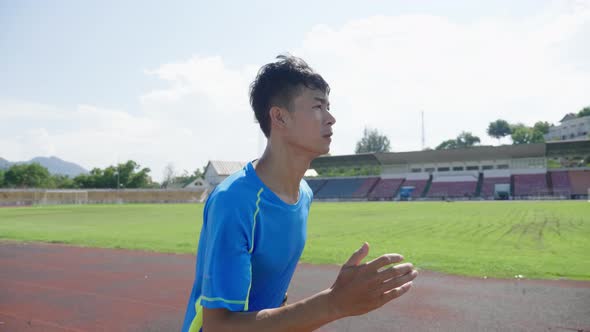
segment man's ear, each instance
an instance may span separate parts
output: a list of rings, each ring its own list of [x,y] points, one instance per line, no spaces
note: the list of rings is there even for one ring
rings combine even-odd
[[[269,112],[270,116],[271,124],[280,128],[284,128],[287,124],[287,122],[289,119],[289,115],[287,110],[281,107],[277,106],[272,106]]]

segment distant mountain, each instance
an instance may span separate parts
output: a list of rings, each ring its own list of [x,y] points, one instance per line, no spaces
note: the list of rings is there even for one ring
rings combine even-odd
[[[65,161],[53,156],[51,157],[36,157],[28,161],[13,162],[0,158],[0,168],[6,169],[15,164],[23,164],[38,163],[44,167],[48,169],[51,174],[56,174],[67,175],[72,178],[78,175],[88,173],[88,171],[82,167],[74,163]]]

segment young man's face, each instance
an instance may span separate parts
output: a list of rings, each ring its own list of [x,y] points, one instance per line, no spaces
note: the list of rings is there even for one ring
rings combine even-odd
[[[332,127],[336,121],[329,111],[329,102],[328,97],[324,92],[303,87],[301,93],[292,101],[289,116],[290,120],[287,128],[287,133],[286,137],[291,145],[296,146],[314,157],[328,153],[330,147],[332,132]]]

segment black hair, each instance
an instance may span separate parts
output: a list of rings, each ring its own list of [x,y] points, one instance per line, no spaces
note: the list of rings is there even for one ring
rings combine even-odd
[[[263,66],[259,71],[255,79],[250,86],[250,103],[261,129],[267,138],[270,136],[270,120],[269,111],[272,106],[278,106],[283,107],[289,110],[293,99],[299,95],[303,87],[315,90],[319,90],[326,94],[329,94],[330,88],[327,82],[317,73],[302,59],[291,55],[279,55],[276,62],[270,63]]]

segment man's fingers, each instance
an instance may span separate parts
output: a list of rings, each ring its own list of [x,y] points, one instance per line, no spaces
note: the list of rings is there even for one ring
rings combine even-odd
[[[380,294],[381,293],[387,292],[391,290],[395,289],[414,280],[418,274],[417,271],[412,271],[410,272],[398,277],[390,279],[381,284],[378,290]]]
[[[393,266],[378,272],[378,278],[381,282],[404,275],[412,271],[414,268],[413,264],[409,263],[406,263],[394,266]]]
[[[344,265],[345,266],[355,266],[359,265],[362,260],[366,257],[369,251],[369,247],[368,243],[365,242],[358,250],[354,252]]]
[[[368,263],[367,264],[368,267],[372,269],[377,270],[384,266],[401,262],[404,259],[402,255],[396,254],[386,254],[379,257]]]
[[[412,286],[412,282],[408,282],[400,287],[393,289],[388,292],[384,293],[382,293],[381,297],[381,301],[382,305],[392,300],[401,296],[407,292],[408,291],[409,291]]]

